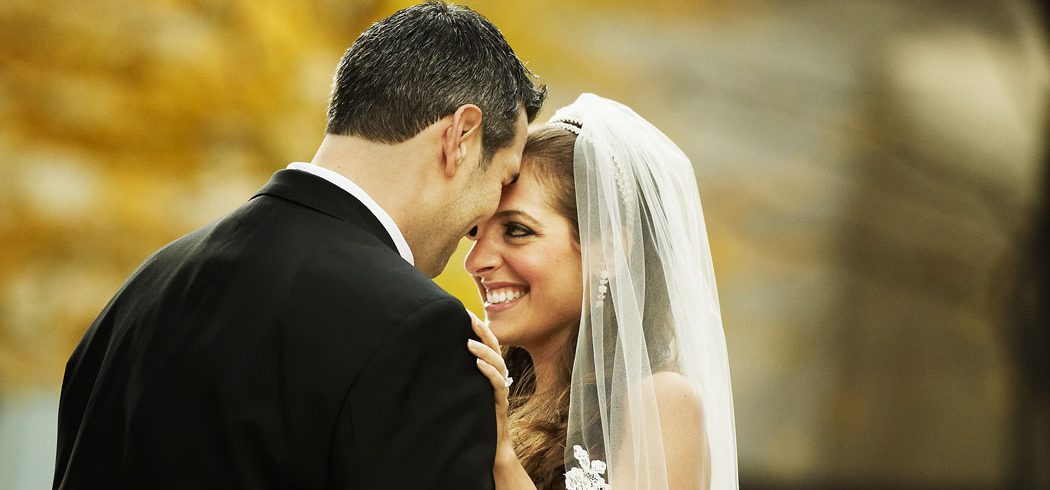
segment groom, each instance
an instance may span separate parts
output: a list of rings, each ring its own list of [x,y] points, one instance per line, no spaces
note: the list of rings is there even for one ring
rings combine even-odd
[[[68,362],[62,390],[55,489],[204,488],[490,489],[496,434],[491,386],[477,370],[465,344],[471,330],[463,305],[429,281],[442,270],[461,237],[494,212],[503,186],[515,179],[529,122],[545,97],[494,25],[466,7],[428,3],[402,10],[370,27],[346,52],[337,69],[328,115],[327,133],[311,163],[294,163],[279,172],[249,201],[229,215],[164,247],[141,264],[90,327]]]

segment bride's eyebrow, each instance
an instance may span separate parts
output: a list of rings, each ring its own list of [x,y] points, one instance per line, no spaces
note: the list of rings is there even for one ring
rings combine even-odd
[[[538,221],[527,213],[523,211],[516,209],[508,209],[495,213],[494,218],[505,218],[520,217],[532,222],[533,223],[539,223]]]

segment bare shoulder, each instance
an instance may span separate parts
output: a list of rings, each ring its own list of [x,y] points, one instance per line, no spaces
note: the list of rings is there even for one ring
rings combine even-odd
[[[688,379],[680,374],[675,372],[664,371],[652,374],[652,380],[654,392],[660,412],[672,415],[695,416],[702,412],[702,404],[698,393],[691,385]]]
[[[693,489],[710,488],[698,482],[698,469],[709,466],[701,400],[698,392],[686,377],[674,372],[659,372],[652,375],[653,389],[660,421],[662,441],[665,459],[668,463],[668,480],[669,488],[682,489]]]

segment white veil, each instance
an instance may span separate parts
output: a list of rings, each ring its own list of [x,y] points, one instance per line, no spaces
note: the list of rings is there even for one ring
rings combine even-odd
[[[573,103],[557,111],[548,123],[575,132],[574,166],[584,284],[584,303],[571,381],[566,448],[566,486],[570,489],[606,488],[640,490],[668,489],[667,470],[681,462],[664,460],[665,451],[652,374],[670,371],[677,386],[687,385],[700,401],[702,431],[695,435],[699,466],[694,470],[698,488],[738,489],[734,417],[727,354],[711,255],[695,177],[689,159],[671,140],[630,108],[592,94],[583,94]]]

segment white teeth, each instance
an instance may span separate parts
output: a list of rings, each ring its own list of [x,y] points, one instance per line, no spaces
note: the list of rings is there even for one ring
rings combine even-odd
[[[491,291],[486,291],[486,296],[487,302],[491,305],[499,304],[514,300],[519,298],[525,294],[524,290],[513,288],[505,288],[497,290]]]

